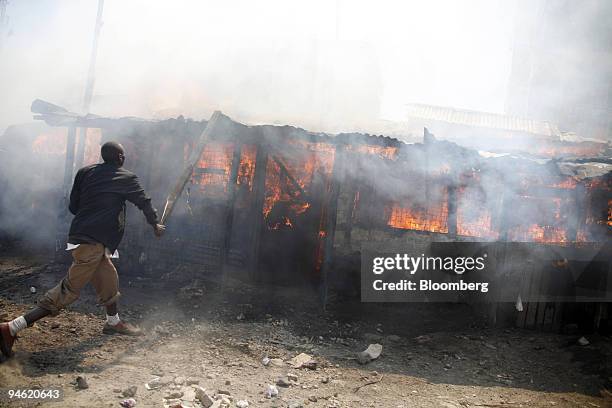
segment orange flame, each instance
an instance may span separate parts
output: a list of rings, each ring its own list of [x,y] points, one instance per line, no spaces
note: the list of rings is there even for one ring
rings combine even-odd
[[[448,233],[448,192],[447,188],[443,188],[442,199],[437,203],[432,203],[426,207],[419,206],[403,207],[396,203],[392,204],[391,212],[388,221],[388,225],[394,228],[407,229],[432,232]]]

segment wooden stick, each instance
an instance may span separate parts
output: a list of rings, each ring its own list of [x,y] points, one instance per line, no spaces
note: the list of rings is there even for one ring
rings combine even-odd
[[[185,168],[167,199],[161,219],[161,224],[165,224],[172,213],[176,203],[193,172],[200,158],[216,124],[223,114],[219,111],[215,111],[208,122],[206,127],[201,134],[197,144],[192,151]]]
[[[376,384],[382,381],[383,377],[382,373],[377,380],[375,380],[367,382],[366,383],[356,387],[354,390],[354,392],[356,392],[360,390],[360,389],[369,385]]]

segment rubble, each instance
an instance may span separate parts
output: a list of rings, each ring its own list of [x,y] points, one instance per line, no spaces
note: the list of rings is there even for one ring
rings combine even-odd
[[[214,400],[208,395],[205,389],[199,386],[195,387],[194,387],[196,398],[196,399],[200,401],[200,402],[204,408],[209,408],[214,404]]]
[[[582,346],[585,346],[590,344],[589,340],[587,339],[583,336],[584,337],[580,337],[577,341],[578,344]]]
[[[267,398],[272,398],[278,396],[279,392],[277,387],[273,385],[269,384],[268,385],[266,389],[265,394]]]
[[[245,408],[249,407],[249,402],[245,400],[240,400],[236,402],[236,407],[241,408]]]
[[[357,353],[357,359],[360,364],[366,364],[378,358],[382,351],[382,345],[376,343],[374,344],[370,344],[367,349],[361,352]]]
[[[305,368],[312,369],[316,369],[317,364],[313,357],[305,353],[302,353],[289,360],[289,364],[294,368],[298,369]]]
[[[128,399],[122,400],[120,403],[121,407],[126,408],[132,408],[136,406],[136,401],[134,398],[130,398]]]
[[[88,389],[89,387],[88,383],[85,377],[83,376],[77,376],[75,382],[78,389]]]

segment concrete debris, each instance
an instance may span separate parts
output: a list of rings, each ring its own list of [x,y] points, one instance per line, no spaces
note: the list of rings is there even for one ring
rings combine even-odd
[[[357,359],[360,364],[366,364],[373,360],[377,359],[381,355],[382,351],[382,345],[377,343],[375,344],[370,344],[367,349],[361,352],[357,353]]]
[[[126,389],[125,388],[122,392],[123,397],[130,398],[135,396],[137,392],[137,386],[131,386]]]
[[[88,382],[84,376],[78,376],[76,379],[76,385],[78,389],[85,389],[89,388]]]
[[[590,343],[584,336],[582,337],[580,337],[577,342],[578,342],[579,345],[584,346],[589,345]]]
[[[196,396],[196,397],[204,408],[210,408],[213,404],[215,401],[207,394],[205,389],[202,387],[198,386],[194,388]]]
[[[266,398],[272,398],[278,396],[279,392],[277,387],[273,385],[269,384],[268,385],[265,392]]]
[[[130,399],[126,399],[120,402],[120,406],[126,408],[132,408],[136,406],[136,400],[133,398],[128,398]]]
[[[299,369],[301,368],[316,369],[317,364],[313,357],[305,353],[302,353],[289,360],[289,364],[294,368]]]
[[[236,407],[241,408],[245,408],[249,407],[249,402],[245,400],[240,400],[236,402]]]

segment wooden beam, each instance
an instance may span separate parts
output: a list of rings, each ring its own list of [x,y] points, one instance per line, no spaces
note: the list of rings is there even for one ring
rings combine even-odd
[[[172,213],[176,203],[192,174],[217,123],[223,115],[220,111],[215,111],[200,136],[197,144],[191,152],[189,159],[183,172],[179,177],[175,184],[174,188],[168,196],[160,222],[164,225],[166,223]]]
[[[230,173],[227,187],[228,195],[228,199],[226,207],[225,220],[225,229],[224,244],[222,250],[222,267],[224,271],[228,257],[231,244],[231,238],[233,226],[234,214],[234,208],[236,197],[236,187],[237,179],[240,163],[243,144],[236,139],[233,154]]]
[[[251,213],[253,220],[251,235],[251,242],[249,250],[249,275],[253,281],[259,278],[257,271],[259,261],[260,243],[263,225],[263,207],[265,199],[265,186],[268,158],[268,146],[264,144],[258,144],[257,149],[253,186],[253,191],[255,198],[253,205],[251,208]]]
[[[279,165],[281,172],[283,172],[287,178],[294,187],[301,194],[302,198],[305,196],[305,192],[299,184],[295,179],[290,173],[286,166],[283,163],[277,156],[278,155],[271,155],[272,159]]]
[[[336,145],[333,168],[332,169],[330,190],[325,205],[324,210],[326,215],[324,228],[326,234],[324,240],[323,264],[321,270],[321,286],[320,299],[324,310],[328,299],[329,275],[333,262],[334,256],[333,245],[335,237],[335,233],[337,217],[338,200],[340,192],[340,188],[345,178],[345,169],[344,162],[345,158],[344,151],[344,145]]]

